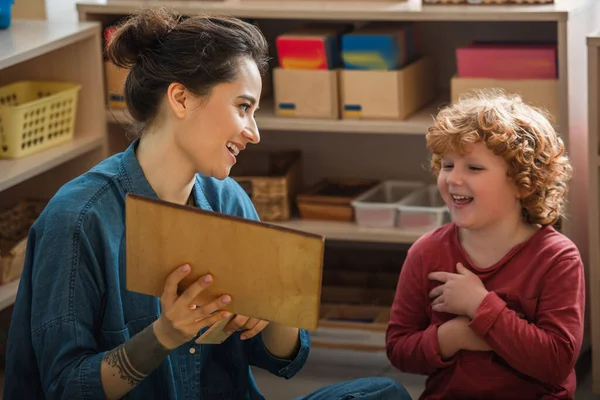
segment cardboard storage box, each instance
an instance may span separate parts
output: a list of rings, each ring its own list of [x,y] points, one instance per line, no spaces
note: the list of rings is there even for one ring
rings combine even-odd
[[[129,70],[125,69],[119,68],[109,61],[108,60],[105,64],[106,87],[108,103],[109,108],[125,109],[126,105],[123,96],[124,92],[124,85],[127,74]]]
[[[511,80],[499,79],[477,78],[459,78],[455,76],[451,81],[451,102],[457,102],[461,95],[467,94],[471,91],[478,89],[502,89],[508,93],[519,94],[523,99],[527,103],[544,109],[551,113],[555,123],[559,123],[559,100],[558,96],[559,90],[557,79],[531,79]]]
[[[427,58],[421,58],[402,69],[393,71],[371,70],[342,70],[340,76],[340,91],[342,106],[342,118],[347,119],[355,118],[374,119],[405,119],[433,100],[435,96],[435,76],[433,61]]]
[[[339,119],[338,70],[305,70],[273,68],[273,85],[275,114],[282,116],[307,117],[329,119]]]

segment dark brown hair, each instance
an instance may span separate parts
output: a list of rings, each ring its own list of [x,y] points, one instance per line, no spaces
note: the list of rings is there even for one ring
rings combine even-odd
[[[268,67],[268,44],[259,29],[252,24],[230,17],[195,16],[184,18],[163,8],[151,9],[143,10],[124,21],[114,33],[106,49],[107,56],[116,66],[129,69],[124,85],[124,96],[127,107],[136,123],[135,129],[139,135],[156,117],[160,103],[169,85],[174,82],[180,83],[193,93],[199,96],[209,95],[212,89],[218,84],[232,81],[236,78],[240,61],[247,57],[255,62],[261,74],[265,74]]]

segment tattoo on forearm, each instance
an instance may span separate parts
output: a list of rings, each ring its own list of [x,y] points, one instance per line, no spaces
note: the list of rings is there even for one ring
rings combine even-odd
[[[104,356],[104,360],[106,363],[119,371],[120,378],[128,382],[130,386],[134,386],[141,382],[145,377],[133,368],[125,353],[125,346],[122,345],[109,352]],[[116,374],[114,371],[113,376]]]
[[[119,371],[120,378],[128,382],[130,386],[135,386],[161,364],[171,351],[164,347],[155,336],[153,326],[150,325],[122,345],[106,353],[103,359],[107,364]]]

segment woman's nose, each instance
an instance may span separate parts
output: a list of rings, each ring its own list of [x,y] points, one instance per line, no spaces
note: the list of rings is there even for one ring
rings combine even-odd
[[[246,127],[243,132],[243,136],[250,142],[254,144],[258,144],[260,141],[260,134],[258,128],[254,122],[254,126]]]

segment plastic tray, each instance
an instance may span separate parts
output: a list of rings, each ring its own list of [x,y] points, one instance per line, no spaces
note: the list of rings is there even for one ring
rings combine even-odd
[[[361,226],[380,228],[392,228],[396,226],[398,210],[398,203],[416,190],[425,186],[424,184],[419,182],[391,181],[385,181],[358,197],[351,203],[354,208],[356,223]]]
[[[397,226],[402,229],[411,230],[425,231],[437,228],[450,221],[450,215],[448,209],[439,193],[436,185],[429,185],[414,192],[404,199],[398,206]]]

